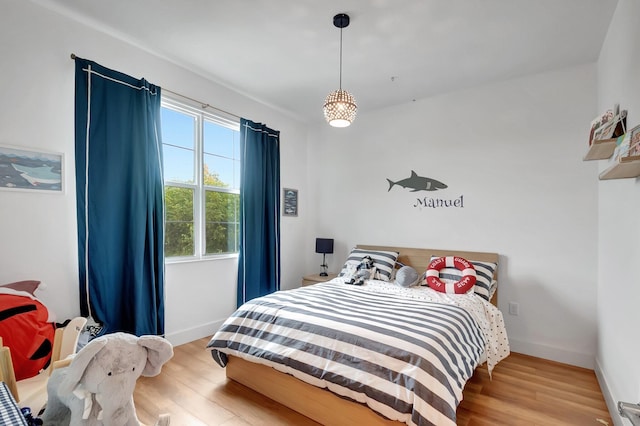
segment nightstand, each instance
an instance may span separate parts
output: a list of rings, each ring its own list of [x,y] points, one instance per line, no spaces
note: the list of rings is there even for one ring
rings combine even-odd
[[[321,276],[318,274],[312,274],[304,276],[302,282],[302,286],[305,286],[319,283],[328,281],[336,277],[338,275],[336,274],[329,273],[328,276]]]

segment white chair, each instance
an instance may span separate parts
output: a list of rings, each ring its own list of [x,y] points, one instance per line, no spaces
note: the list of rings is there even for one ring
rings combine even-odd
[[[36,416],[47,402],[47,393],[46,386],[54,363],[68,358],[72,358],[75,354],[80,334],[88,319],[81,317],[76,317],[69,322],[65,327],[56,329],[54,339],[51,361],[46,369],[42,370],[38,375],[22,380],[16,381],[13,372],[13,368],[6,366],[8,357],[8,364],[11,365],[10,356],[10,348],[3,347],[1,352],[3,360],[0,364],[6,365],[0,373],[8,377],[3,378],[12,392],[20,407],[30,407],[32,412]]]

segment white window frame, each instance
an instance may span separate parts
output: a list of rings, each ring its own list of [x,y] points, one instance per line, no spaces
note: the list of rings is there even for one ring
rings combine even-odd
[[[165,263],[175,263],[199,260],[211,260],[238,257],[238,252],[217,254],[205,254],[206,244],[206,214],[205,203],[206,191],[213,191],[236,194],[240,193],[240,188],[224,188],[204,185],[204,124],[205,120],[236,131],[240,132],[240,123],[208,112],[163,95],[161,102],[161,106],[192,116],[195,120],[194,160],[195,174],[193,184],[165,180],[162,185],[193,189],[194,193],[193,205],[194,225],[194,256],[181,256],[165,257]]]

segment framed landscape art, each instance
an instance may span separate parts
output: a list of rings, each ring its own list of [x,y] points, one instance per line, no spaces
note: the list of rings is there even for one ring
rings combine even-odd
[[[30,150],[18,147],[0,145],[0,190],[63,192],[63,171],[64,163],[63,154],[42,151]]]

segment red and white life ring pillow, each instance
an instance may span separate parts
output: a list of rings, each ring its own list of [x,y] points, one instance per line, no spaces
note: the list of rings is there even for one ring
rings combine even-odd
[[[463,258],[455,256],[448,256],[433,259],[428,266],[426,273],[426,281],[430,288],[440,292],[452,294],[462,294],[466,293],[472,289],[476,282],[476,272],[472,263]],[[458,281],[454,283],[445,283],[439,277],[441,269],[446,267],[455,268],[462,271],[462,278]]]

